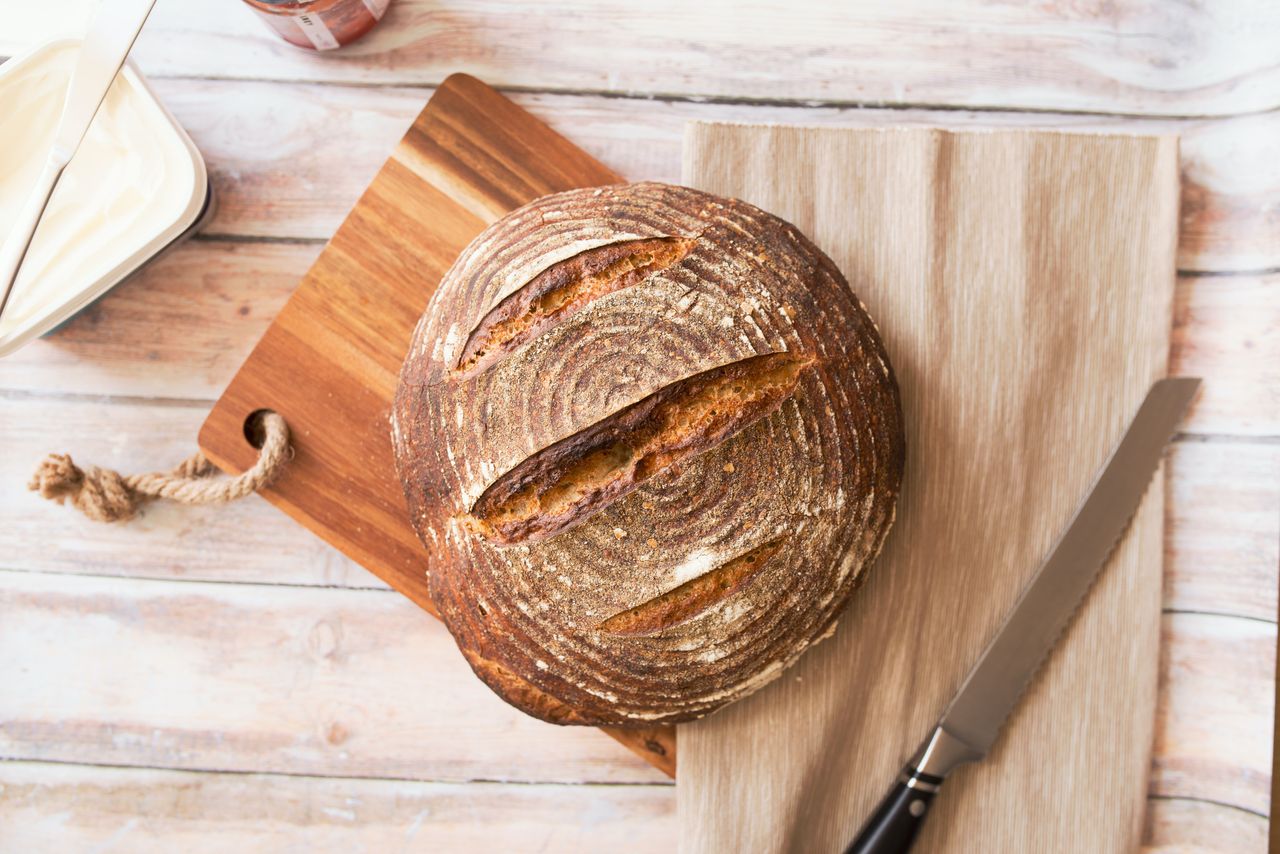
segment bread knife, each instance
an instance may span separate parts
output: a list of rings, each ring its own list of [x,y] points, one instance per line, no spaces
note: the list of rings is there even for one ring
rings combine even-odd
[[[1132,519],[1160,462],[1165,447],[1199,387],[1200,379],[1176,378],[1155,383],[1063,535],[1054,546],[928,736],[844,854],[896,854],[909,850],[944,780],[955,767],[984,758],[1032,678],[1062,634]]]

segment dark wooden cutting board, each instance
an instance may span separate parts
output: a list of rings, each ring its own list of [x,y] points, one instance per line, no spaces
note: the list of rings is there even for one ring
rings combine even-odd
[[[246,422],[256,410],[280,412],[290,425],[295,456],[281,476],[262,494],[278,507],[433,614],[427,587],[427,556],[411,526],[394,468],[388,420],[399,369],[417,320],[453,259],[483,228],[511,210],[546,193],[624,180],[481,81],[460,73],[443,81],[212,409],[199,434],[199,447],[222,469],[237,473],[252,465],[258,454],[246,436]],[[669,775],[675,772],[674,727],[605,731]]]

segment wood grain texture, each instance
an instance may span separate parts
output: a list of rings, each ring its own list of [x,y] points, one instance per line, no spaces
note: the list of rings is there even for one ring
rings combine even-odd
[[[120,284],[47,337],[38,339],[0,362],[0,389],[42,394],[87,395],[208,402],[216,400],[322,248],[315,244],[233,243],[190,240]]]
[[[1272,35],[1280,24],[1280,10],[1266,0],[1225,0],[1203,5],[1170,5],[1159,0],[1129,0],[1123,4],[953,2],[926,0],[905,4],[862,2],[806,4],[801,15],[785,0],[738,3],[716,0],[695,4],[664,0],[639,5],[619,0],[572,0],[514,7],[501,0],[395,0],[382,26],[334,58],[292,48],[271,33],[246,10],[229,11],[219,0],[162,0],[134,50],[147,73],[193,77],[250,77],[372,84],[437,82],[454,71],[467,71],[501,86],[650,93],[759,100],[780,99],[1098,111],[1143,114],[1212,115],[1263,111],[1280,105]],[[0,54],[84,20],[70,9],[62,15],[27,11],[15,14],[0,36]]]
[[[243,420],[257,408],[270,407],[285,416],[294,431],[295,456],[287,473],[266,492],[267,497],[430,611],[422,549],[412,532],[391,461],[387,412],[410,332],[441,276],[467,241],[501,213],[548,190],[615,180],[612,174],[477,81],[459,76],[437,93],[334,236],[234,378],[201,431],[201,447],[221,465],[243,470],[257,454],[243,436]],[[526,145],[545,152],[545,159],[535,160],[536,174],[520,174]]]
[[[60,390],[80,395],[213,396],[239,357],[228,358],[227,344],[242,354],[282,299],[319,250],[317,246],[199,242],[189,244],[144,276],[120,288],[63,331],[0,363],[6,387]],[[261,511],[256,502],[214,511],[149,510],[145,528],[126,531],[71,522],[56,508],[33,504],[20,488],[4,489],[6,519],[22,520],[0,531],[9,542],[6,553],[23,568],[165,577],[365,586],[380,584],[349,560]],[[1226,613],[1265,614],[1275,584],[1277,503],[1269,445],[1182,445],[1175,456],[1171,481],[1167,605],[1176,608],[1206,608]],[[128,469],[145,469],[188,453],[187,436],[200,415],[163,405],[10,399],[1,407],[12,419],[5,435],[5,484],[21,484],[32,459],[53,448],[36,425],[48,405],[66,413],[56,446]],[[1189,302],[1188,289],[1204,286],[1224,295],[1237,286],[1258,299],[1236,302],[1233,312],[1192,312],[1174,336],[1187,335],[1187,345],[1174,345],[1174,354],[1200,352],[1198,368],[1210,376],[1209,393],[1217,386],[1202,356],[1211,352],[1234,353],[1241,339],[1237,325],[1276,307],[1267,290],[1249,277],[1182,278],[1178,303]],[[617,127],[643,133],[643,125],[613,124],[591,104],[608,100],[525,95],[525,104],[581,103],[582,122],[573,125],[589,146],[622,163],[651,151],[674,150],[639,135],[644,144],[620,144]],[[327,88],[266,85],[288,93],[276,114],[284,122],[278,136],[286,138],[304,88],[317,100]],[[268,163],[242,166],[252,210],[268,210],[273,185],[256,183]],[[1261,382],[1232,382],[1232,408],[1247,416],[1261,411],[1252,405]],[[1236,167],[1229,148],[1211,152],[1204,169],[1223,176]],[[653,117],[690,114],[723,105],[653,104]],[[162,81],[170,85],[212,87],[203,114],[210,117],[218,88],[241,85],[204,81]],[[1234,358],[1222,368],[1253,373],[1270,365],[1263,359]],[[739,108],[744,113],[800,115],[808,108]],[[274,99],[262,95],[255,127],[270,119],[266,108]],[[57,550],[30,550],[27,542],[65,541]],[[158,337],[162,348],[138,348],[131,340]],[[395,97],[402,105],[418,93],[399,91]],[[220,322],[210,327],[198,320],[212,313]],[[1242,142],[1274,139],[1274,135],[1257,133]],[[231,315],[247,306],[251,312],[243,322]],[[1177,495],[1186,496],[1186,512],[1177,512]],[[103,434],[94,424],[111,423],[114,432]],[[1236,428],[1218,421],[1221,431],[1234,434]],[[1240,223],[1262,222],[1261,216],[1247,216]],[[1269,716],[1268,708],[1254,707],[1254,715]],[[1237,493],[1229,484],[1254,484]],[[236,173],[227,172],[228,185],[235,187]],[[315,182],[329,160],[318,163]],[[355,113],[361,128],[370,120]],[[651,162],[668,163],[665,153]]]
[[[316,245],[200,240],[189,242],[106,295],[59,330],[0,361],[0,390],[208,401],[216,399],[321,249]],[[1280,289],[1280,274],[1215,276],[1182,275],[1178,278],[1170,370],[1206,379],[1205,389],[1181,428],[1187,434],[1280,437]]]
[[[670,852],[677,843],[673,786],[509,785],[490,783],[457,784],[256,774],[246,775],[10,761],[0,764],[0,848],[17,851],[51,850],[87,851],[106,842],[135,853],[170,852],[178,847],[193,854],[221,854],[230,848],[252,851],[301,845],[318,854],[343,854],[355,850],[475,851],[482,827],[484,845],[510,852],[624,850],[632,854]],[[1149,804],[1142,849],[1145,854],[1208,854],[1215,851],[1265,851],[1268,822],[1264,816],[1218,804],[1174,798],[1153,798]]]
[[[64,508],[33,500],[24,485],[35,460],[54,449],[121,470],[141,471],[184,456],[207,407],[201,400],[183,406],[172,402],[7,396],[0,399],[0,430],[6,452],[0,456],[0,517],[9,523],[0,527],[0,567],[28,571],[182,580],[387,589],[387,584],[301,527],[287,523],[257,498],[217,508],[181,508],[161,503],[145,507],[137,523],[106,527],[64,512]],[[1193,439],[1175,442],[1171,449],[1166,483],[1165,608],[1271,620],[1280,562],[1280,445]],[[42,420],[48,417],[62,425],[52,439]],[[33,543],[60,542],[58,549],[32,548]],[[1256,714],[1268,717],[1270,709],[1257,707]]]
[[[712,103],[517,91],[507,95],[619,174],[638,179],[679,182],[681,133],[687,120],[740,121],[839,126],[1054,127],[1090,131],[1180,134],[1183,187],[1178,267],[1184,270],[1259,270],[1280,267],[1280,218],[1273,201],[1280,189],[1280,110],[1249,116],[1202,120],[1175,120],[1044,112],[977,112],[957,110],[847,108],[793,104]],[[431,89],[381,88],[254,81],[159,79],[152,83],[206,156],[220,206],[204,234],[328,239],[431,93]],[[226,115],[227,98],[236,100],[235,118]],[[334,127],[351,129],[349,134],[329,134]]]
[[[908,427],[908,469],[897,526],[863,591],[853,600],[834,638],[806,655],[788,677],[709,719],[681,726],[680,830],[688,851],[837,851],[849,840],[924,736],[1076,507],[1152,382],[1166,370],[1173,293],[1177,187],[1175,139],[1022,133],[963,134],[897,130],[866,132],[694,124],[687,134],[686,180],[694,186],[743,197],[794,221],[838,261],[880,325],[901,384]],[[1050,850],[1067,837],[1089,851],[1130,851],[1140,840],[1156,695],[1163,486],[1158,478],[1105,572],[985,762],[959,771],[944,791],[917,847],[921,851]]]
[[[396,593],[82,577],[0,571],[0,668],[6,689],[0,693],[0,755],[6,758],[223,771],[267,772],[459,782],[497,779],[528,782],[662,782],[665,776],[591,729],[550,727],[509,708],[475,679],[442,625]]]
[[[1273,443],[1190,441],[1176,443],[1169,459],[1166,496],[1164,607],[1171,610],[1204,612],[1274,623],[1280,571],[1280,445]],[[1263,704],[1257,707],[1259,715],[1269,716],[1270,710]]]
[[[1161,660],[1162,691],[1158,708],[1152,770],[1151,793],[1165,796],[1186,797],[1194,790],[1194,797],[1238,806],[1259,814],[1268,814],[1270,799],[1273,725],[1269,715],[1255,713],[1255,709],[1269,705],[1276,672],[1276,627],[1273,623],[1200,614],[1168,614],[1163,618]]]
[[[1214,803],[1176,799],[1154,798],[1149,804],[1141,851],[1147,854],[1215,854],[1219,852],[1262,852],[1267,850],[1268,821],[1266,817],[1245,810]]]
[[[38,498],[25,488],[37,461],[52,452],[69,452],[77,462],[100,464],[124,471],[149,471],[169,466],[191,454],[192,438],[207,414],[208,403],[181,404],[120,399],[104,401],[92,398],[5,397],[0,401],[0,568],[26,571],[272,585],[332,586],[387,589],[385,584],[303,528],[288,521],[257,496],[222,506],[183,507],[165,502],[150,504],[129,525],[103,525]]]
[[[75,766],[26,762],[0,762],[0,849],[15,852],[57,851],[74,852],[103,851],[215,854],[231,851],[305,851],[317,854],[348,854],[352,852],[431,851],[586,852],[608,850],[656,854],[674,849],[676,832],[672,786],[506,785],[499,783],[455,784],[251,774],[188,773],[178,771]]]
[[[1205,377],[1207,382],[1182,430],[1215,434],[1280,436],[1280,272],[1261,276],[1201,277],[1186,278],[1176,292],[1170,367],[1187,375]],[[1220,336],[1203,335],[1196,330],[1229,328],[1232,333]]]
[[[464,246],[487,224],[520,205],[550,192],[617,182],[619,177],[475,78],[455,74],[438,89],[224,392],[198,434],[201,450],[224,469],[239,471],[250,466],[258,453],[247,441],[243,424],[258,408],[277,411],[291,424],[293,456],[289,468],[261,494],[429,612],[436,613],[427,589],[427,557],[412,528],[393,467],[388,417],[396,380],[413,328],[439,280]],[[674,733],[651,728],[607,732],[669,774],[674,774]]]
[[[491,779],[531,782],[649,783],[663,780],[658,773],[588,730],[546,728],[512,710],[479,685],[458,657],[446,632],[391,591],[298,590],[239,584],[172,583],[0,572],[0,677],[8,688],[0,697],[0,756],[7,760],[354,777],[459,781]],[[1268,656],[1257,658],[1272,629],[1255,621],[1174,614],[1165,618],[1164,637],[1170,651],[1161,674],[1169,699],[1161,702],[1152,807],[1162,798],[1213,800],[1251,810],[1267,796],[1266,735],[1271,718],[1257,701],[1271,690]],[[51,665],[39,673],[29,666],[37,653]]]
[[[95,329],[78,323],[18,354],[31,359],[0,361],[3,388],[25,390],[0,400],[0,563],[28,570],[252,582],[248,594],[273,602],[270,583],[370,586],[382,583],[257,500],[209,512],[151,508],[134,529],[83,525],[62,509],[33,502],[22,486],[36,457],[55,448],[131,470],[148,470],[186,456],[198,420],[321,247],[220,241],[186,246],[190,262],[171,268],[176,286],[147,276],[107,298]],[[760,33],[728,34],[718,55],[698,58],[726,71],[722,78],[746,103],[709,103],[604,85],[602,95],[520,90],[510,96],[620,175],[678,181],[680,134],[686,118],[854,125],[933,124],[1047,126],[1181,134],[1183,190],[1179,266],[1190,271],[1247,271],[1280,267],[1280,111],[1213,120],[1170,120],[1047,112],[1035,92],[1076,88],[1075,72],[1042,80],[1021,72],[1045,62],[1075,62],[1075,48],[1094,46],[1111,62],[1161,38],[1153,26],[1140,38],[1123,28],[1141,4],[1051,4],[1014,10],[1006,3],[973,1],[951,7],[963,25],[944,33],[929,7],[900,2],[887,12],[909,22],[925,7],[928,26],[904,26],[845,57],[860,69],[840,85],[903,81],[898,109],[849,109],[798,102],[754,103],[754,84],[738,72],[758,61]],[[374,72],[417,86],[456,69],[454,46],[487,52],[486,33],[464,20],[423,35],[416,20],[394,17],[383,26],[420,41],[383,69],[374,53],[315,57],[275,44],[248,12],[216,3],[161,0],[158,13],[166,18],[157,61],[142,60],[158,92],[204,151],[222,202],[211,232],[270,241],[323,240],[334,230],[428,96],[428,89],[181,77],[159,78],[168,59],[189,63],[174,72],[321,80]],[[1168,484],[1166,607],[1273,618],[1280,507],[1273,452],[1280,429],[1240,436],[1224,416],[1257,418],[1253,399],[1267,399],[1261,360],[1245,354],[1226,365],[1233,398],[1214,410],[1214,434],[1174,446]],[[1267,819],[1232,807],[1159,797],[1149,804],[1147,844],[1160,851],[1263,851]],[[1160,102],[1198,96],[1195,82],[1209,68],[1203,57],[1237,48],[1228,33],[1239,4],[1218,2],[1170,8],[1168,20],[1189,33],[1158,73],[1181,83],[1156,95]],[[1024,97],[1035,112],[928,110],[957,67],[984,68],[997,59],[982,43],[991,22],[1017,18],[1017,27],[996,25],[1006,38],[1065,51],[1046,59],[1038,47],[1010,61],[1011,76],[972,81],[963,96],[970,104]],[[1273,294],[1254,288],[1260,300],[1225,312],[1192,312],[1180,352],[1238,354],[1239,329],[1277,306]],[[48,32],[82,29],[92,0],[68,0],[8,8],[0,43],[25,48]],[[523,88],[545,64],[556,87],[582,85],[568,66],[593,61],[576,47],[512,68],[501,50],[474,60],[503,66],[501,78]],[[1210,658],[1168,675],[1167,692],[1187,673],[1243,668],[1228,645],[1194,643],[1193,649]],[[1126,84],[1080,95],[1081,109],[1106,112],[1136,90]],[[1075,46],[1060,42],[1055,16],[1098,22]],[[1244,710],[1263,724],[1272,718],[1270,686],[1253,686]],[[1160,750],[1193,753],[1206,728],[1182,727]],[[502,816],[497,810],[482,813],[472,837],[458,824],[458,847],[474,846]],[[845,54],[849,34],[834,30],[808,55]],[[813,82],[798,62],[776,69],[783,87]],[[473,749],[472,733],[461,718],[450,737],[457,752]],[[1193,710],[1206,711],[1194,693],[1180,692],[1168,708]],[[808,26],[802,13],[779,19],[777,39],[786,42],[788,28]],[[430,695],[423,715],[451,715],[447,698]],[[684,73],[646,55],[644,74]],[[967,42],[964,49],[923,49],[925,38]],[[575,786],[544,809],[573,809]],[[473,10],[436,5],[435,21]],[[175,299],[153,300],[152,287],[191,302],[190,313]],[[416,64],[429,52],[439,59],[439,74]],[[214,839],[224,822],[210,818],[199,826]],[[201,823],[201,800],[194,798],[186,821]],[[637,79],[628,69],[609,69],[621,84]],[[216,266],[218,275],[199,279],[199,264]],[[682,44],[658,56],[688,59]],[[1181,622],[1166,627],[1174,639],[1190,628]],[[212,335],[197,320],[210,312],[214,318]],[[1233,99],[1212,97],[1216,106],[1231,112]],[[542,39],[549,26],[540,20],[531,39]],[[903,76],[903,61],[927,70]],[[245,303],[252,313],[242,321],[232,315]],[[308,821],[325,823],[329,816],[313,810]],[[1232,287],[1231,277],[1214,277],[1216,286]],[[183,833],[177,820],[163,832]]]

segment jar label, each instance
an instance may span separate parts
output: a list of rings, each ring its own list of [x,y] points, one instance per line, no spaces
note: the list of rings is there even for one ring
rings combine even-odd
[[[380,20],[388,7],[389,0],[363,0],[363,3],[375,20]]]
[[[317,50],[327,50],[339,48],[339,43],[325,24],[319,15],[307,14],[294,15],[294,20],[308,39]]]

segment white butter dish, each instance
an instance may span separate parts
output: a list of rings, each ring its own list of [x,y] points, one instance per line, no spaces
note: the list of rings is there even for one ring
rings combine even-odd
[[[199,228],[212,213],[212,193],[204,161],[192,141],[131,64],[126,65],[109,92],[75,156],[57,186],[20,271],[0,324],[0,357],[13,352],[32,339],[53,330],[159,254]],[[59,39],[0,65],[0,235],[6,235],[33,185],[51,145],[80,42]]]

